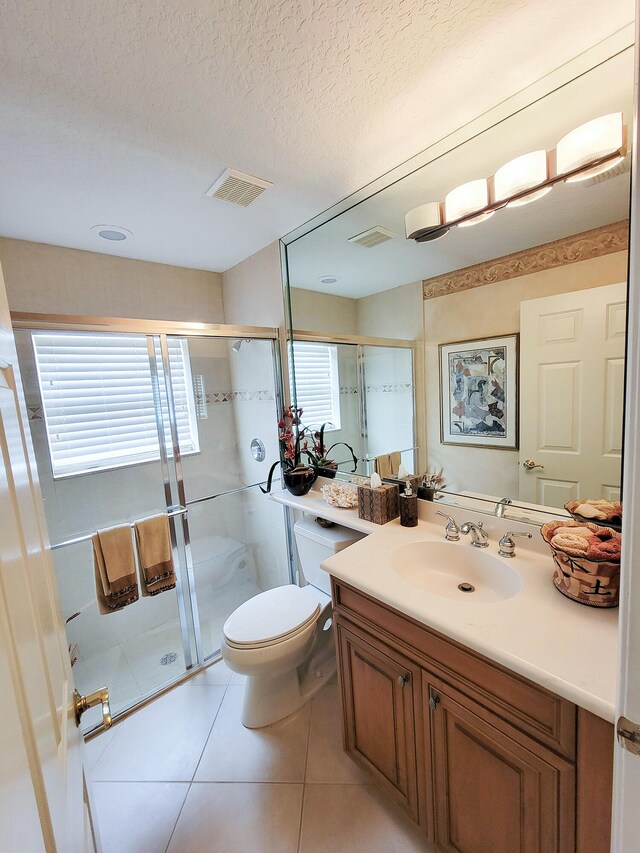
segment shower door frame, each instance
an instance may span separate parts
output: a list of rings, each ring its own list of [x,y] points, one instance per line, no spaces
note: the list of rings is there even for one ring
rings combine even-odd
[[[11,312],[13,330],[33,331],[66,331],[142,335],[146,336],[153,391],[160,460],[167,513],[169,521],[173,554],[179,554],[176,520],[181,515],[191,626],[188,619],[181,573],[177,572],[176,593],[186,672],[159,690],[114,715],[118,721],[218,658],[220,654],[215,651],[205,656],[202,640],[194,572],[188,516],[189,506],[229,495],[240,493],[265,484],[266,480],[187,501],[185,493],[173,395],[167,339],[173,337],[251,339],[271,341],[272,345],[275,401],[276,413],[283,410],[283,379],[282,360],[284,345],[280,329],[273,327],[248,326],[81,315],[50,314],[25,312]],[[167,431],[160,401],[159,361],[155,343],[159,343],[169,423]],[[49,543],[52,550],[92,539],[90,534],[57,543]],[[167,432],[171,438],[174,475],[171,474],[166,444]],[[173,502],[173,487],[177,489],[178,503]],[[195,650],[194,662],[191,645],[191,628]],[[90,731],[92,735],[103,729],[101,725]]]

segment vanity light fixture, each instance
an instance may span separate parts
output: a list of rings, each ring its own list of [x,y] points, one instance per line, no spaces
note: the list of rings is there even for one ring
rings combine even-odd
[[[471,218],[466,218],[472,213],[483,210],[489,206],[489,192],[487,179],[482,178],[466,183],[455,188],[448,193],[445,198],[445,219],[447,223],[457,222],[461,227],[470,226],[484,221],[493,215],[494,210],[485,211]]]
[[[418,242],[424,242],[436,240],[448,233],[450,227],[443,223],[442,206],[439,202],[430,202],[415,208],[405,215],[405,224],[407,239],[414,239]]]
[[[588,179],[615,168],[626,156],[626,131],[622,112],[597,117],[567,133],[551,151],[538,150],[515,158],[498,169],[494,176],[468,182],[453,189],[446,195],[444,203],[432,202],[413,209],[405,215],[406,237],[417,242],[427,242],[443,236],[454,224],[462,227],[478,223],[487,219],[497,210],[506,206],[515,207],[527,204],[546,195],[557,182],[571,183]]]
[[[525,205],[551,192],[552,186],[546,185],[549,177],[547,150],[538,150],[515,158],[501,167],[494,175],[494,195],[495,201],[507,201],[507,206],[513,207]],[[528,189],[532,192],[520,195]]]
[[[576,128],[567,134],[558,142],[556,150],[556,168],[558,175],[577,172],[566,177],[566,182],[575,182],[585,180],[612,168],[623,159],[624,139],[625,132],[622,113],[612,113],[592,120]],[[606,160],[590,167],[595,161],[599,161]]]

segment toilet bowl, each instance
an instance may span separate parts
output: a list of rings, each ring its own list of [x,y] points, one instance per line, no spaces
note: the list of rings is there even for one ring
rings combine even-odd
[[[301,580],[302,586],[290,584],[262,592],[240,605],[224,623],[221,649],[223,658],[230,669],[247,676],[242,713],[242,723],[249,728],[257,728],[271,724],[289,715],[311,699],[333,674],[336,666],[331,619],[330,577],[319,567],[321,562],[361,538],[363,534],[337,525],[331,528],[321,528],[313,518],[306,516],[294,525]]]

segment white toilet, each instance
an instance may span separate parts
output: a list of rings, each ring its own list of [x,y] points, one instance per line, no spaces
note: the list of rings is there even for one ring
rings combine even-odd
[[[241,722],[248,728],[257,728],[271,724],[291,714],[311,698],[334,673],[336,666],[331,619],[330,577],[320,567],[320,563],[365,535],[338,525],[328,528],[321,528],[311,516],[305,516],[294,525],[302,583],[307,582],[307,586],[287,585],[271,589],[257,595],[240,605],[223,625],[222,656],[230,669],[247,676]]]

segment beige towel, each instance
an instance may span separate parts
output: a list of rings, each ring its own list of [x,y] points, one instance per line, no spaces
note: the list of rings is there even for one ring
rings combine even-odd
[[[384,454],[375,458],[375,470],[381,478],[388,478],[392,476],[392,472],[390,458],[388,454]]]
[[[396,451],[389,454],[390,465],[391,471],[391,476],[397,476],[401,462],[401,452]]]
[[[168,518],[166,514],[160,514],[139,521],[134,525],[139,561],[141,569],[142,589],[143,596],[156,594],[175,587],[176,583],[172,552]]]
[[[397,475],[401,461],[401,454],[398,450],[391,453],[378,456],[375,460],[375,469],[381,478],[391,478]]]
[[[102,530],[92,536],[94,563],[94,575],[99,612],[103,614],[115,611],[138,599],[138,584],[131,532],[129,524]]]

